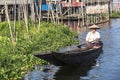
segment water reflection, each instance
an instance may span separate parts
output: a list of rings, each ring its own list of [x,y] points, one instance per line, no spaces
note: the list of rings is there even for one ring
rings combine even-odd
[[[62,67],[58,66],[50,65],[40,66],[36,66],[34,71],[31,72],[25,75],[24,80],[85,80],[90,78],[91,77],[86,75],[88,75],[88,71],[93,68],[96,67],[97,67],[98,63],[96,66],[96,59],[95,61],[84,63],[79,65],[75,65],[61,66]]]
[[[58,72],[59,67],[57,67],[53,65],[45,65],[43,66],[35,66],[35,70],[25,75],[24,80],[55,80],[53,78],[56,72],[57,70]]]
[[[69,66],[71,65],[65,66],[60,67],[60,68],[56,73],[54,76],[55,76],[54,79],[57,80],[78,80],[82,79],[80,80],[85,79],[89,79],[89,76],[87,76],[88,72],[92,67],[96,65],[96,61],[92,61],[94,62],[90,62],[79,65]]]

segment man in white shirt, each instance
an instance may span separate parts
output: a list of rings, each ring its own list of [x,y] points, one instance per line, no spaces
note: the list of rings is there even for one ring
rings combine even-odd
[[[89,48],[93,48],[95,46],[99,46],[100,44],[100,34],[101,33],[97,32],[97,29],[101,28],[96,25],[93,25],[89,27],[91,29],[90,33],[89,31],[86,37],[86,47]]]

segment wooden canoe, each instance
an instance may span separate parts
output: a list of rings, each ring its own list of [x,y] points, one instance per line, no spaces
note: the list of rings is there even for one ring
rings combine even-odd
[[[85,62],[92,61],[96,59],[98,57],[102,50],[102,46],[101,46],[97,48],[87,49],[79,48],[72,50],[62,52],[56,51],[58,52],[53,52],[39,53],[35,53],[34,56],[38,57],[47,61],[51,63],[51,64],[58,65],[66,65],[70,64],[68,65],[75,64],[79,64]]]

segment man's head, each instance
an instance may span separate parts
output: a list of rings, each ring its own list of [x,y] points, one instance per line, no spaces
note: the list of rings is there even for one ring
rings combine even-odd
[[[94,33],[95,33],[97,29],[93,28],[90,30]]]
[[[93,33],[98,29],[100,29],[100,27],[94,24],[95,25],[90,26],[89,29],[91,29]]]

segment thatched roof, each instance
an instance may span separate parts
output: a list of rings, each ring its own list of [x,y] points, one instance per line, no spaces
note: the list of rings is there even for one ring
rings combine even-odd
[[[6,1],[7,4],[10,5],[14,4],[15,2],[16,1],[16,4],[21,4],[21,1],[25,1],[25,4],[29,4],[33,2],[33,0],[6,0],[0,0],[0,5],[4,5],[5,3],[5,1]]]

